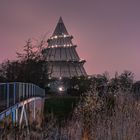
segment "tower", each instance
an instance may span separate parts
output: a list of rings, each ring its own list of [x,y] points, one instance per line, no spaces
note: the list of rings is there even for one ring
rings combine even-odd
[[[43,55],[45,56],[47,63],[48,61],[49,77],[52,78],[59,79],[66,78],[70,78],[76,76],[85,76],[87,75],[85,70],[83,66],[85,62],[85,60],[81,60],[78,55],[76,51],[76,47],[78,47],[72,43],[73,36],[69,35],[69,34],[67,30],[61,17],[60,18],[54,31],[52,35],[48,40],[48,44],[47,48],[43,51]]]

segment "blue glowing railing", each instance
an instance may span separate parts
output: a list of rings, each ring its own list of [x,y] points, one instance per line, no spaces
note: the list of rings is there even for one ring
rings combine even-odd
[[[15,105],[15,104],[20,102],[29,98],[36,97],[44,97],[45,95],[45,90],[41,89],[39,86],[29,83],[23,83],[17,82],[15,83],[0,83],[0,112],[10,107],[11,106]]]

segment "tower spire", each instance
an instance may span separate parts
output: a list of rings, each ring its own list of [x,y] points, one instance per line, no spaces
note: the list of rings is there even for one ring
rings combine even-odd
[[[60,17],[58,23],[63,23],[63,20],[61,16]]]
[[[68,35],[68,33],[63,21],[62,17],[60,16],[59,20],[53,34],[53,36],[62,35]]]

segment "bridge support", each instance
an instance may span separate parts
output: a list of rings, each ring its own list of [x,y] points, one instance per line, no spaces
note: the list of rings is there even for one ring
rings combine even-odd
[[[25,110],[26,106],[25,108],[26,104],[23,104],[22,109],[21,107],[21,112],[19,122],[20,129],[21,128],[23,120],[24,120],[25,120],[25,124],[27,127],[27,131],[29,135],[29,126],[28,128],[29,125],[27,117],[26,108]],[[23,118],[24,115],[24,119]]]
[[[28,126],[28,121],[26,112],[25,108],[25,104],[24,103],[21,109],[21,112],[19,122],[20,127],[23,121],[23,115],[24,117],[24,118],[26,126]]]
[[[16,126],[16,125],[20,127],[21,129],[22,125],[27,126],[28,129],[28,126],[34,122],[36,122],[38,128],[41,125],[42,121],[44,105],[44,99],[39,97],[32,97],[34,98],[30,98],[26,100],[16,104],[13,106],[12,106],[6,110],[1,113],[0,114],[0,122],[2,119],[4,123],[4,119],[7,123],[7,124],[11,124],[12,122],[12,126]]]
[[[33,109],[34,107],[33,118],[35,122],[36,116],[36,100],[34,100],[34,104]]]
[[[18,109],[16,109],[15,112],[15,121],[18,125]]]

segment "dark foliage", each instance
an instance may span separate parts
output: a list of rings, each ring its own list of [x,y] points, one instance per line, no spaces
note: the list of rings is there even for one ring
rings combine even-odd
[[[43,44],[41,40],[41,43],[37,45],[33,45],[31,40],[29,39],[26,43],[25,47],[24,45],[23,53],[17,53],[17,56],[18,60],[12,61],[8,60],[4,62],[0,65],[0,82],[20,82],[33,83],[42,87],[44,87],[46,82],[48,78],[46,62],[41,53],[41,47],[43,47]]]
[[[70,85],[68,89],[67,88],[67,93],[74,96],[77,95],[81,95],[86,92],[90,89],[91,81],[88,77],[82,76],[78,77],[73,77],[73,78],[69,80],[69,85]]]

